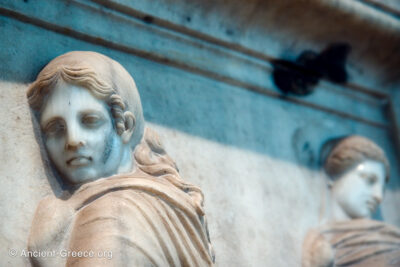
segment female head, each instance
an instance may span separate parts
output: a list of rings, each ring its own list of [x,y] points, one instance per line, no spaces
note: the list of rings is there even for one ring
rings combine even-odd
[[[51,61],[39,74],[36,80],[27,91],[28,100],[39,120],[44,139],[44,143],[50,159],[63,177],[73,184],[77,184],[118,173],[130,171],[132,167],[131,151],[142,139],[144,128],[144,122],[139,94],[132,78],[126,70],[117,62],[103,55],[93,52],[74,51],[60,56]]]
[[[324,164],[324,168],[331,181],[330,182],[333,197],[339,205],[348,218],[357,218],[370,217],[382,199],[384,186],[389,178],[389,164],[384,152],[381,148],[372,141],[364,137],[354,135],[341,139],[333,148],[326,159]]]

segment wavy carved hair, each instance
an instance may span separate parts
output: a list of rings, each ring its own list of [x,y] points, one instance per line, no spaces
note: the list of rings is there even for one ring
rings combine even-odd
[[[32,83],[27,92],[28,101],[32,109],[40,112],[46,102],[48,96],[53,88],[61,81],[86,88],[93,96],[106,102],[109,107],[117,133],[121,135],[129,125],[126,119],[127,112],[131,112],[134,116],[136,121],[135,132],[133,135],[131,144],[134,146],[141,140],[144,129],[144,122],[140,98],[135,84],[132,78],[126,70],[118,63],[110,58],[98,53],[85,51],[74,51],[62,55],[52,60],[39,74],[36,80]]]
[[[28,101],[33,110],[40,112],[49,94],[59,81],[63,80],[64,82],[80,86],[89,90],[91,94],[97,98],[105,101],[108,105],[115,124],[116,131],[121,135],[127,126],[125,119],[126,112],[132,112],[136,120],[135,129],[131,143],[131,148],[134,149],[134,160],[137,167],[142,171],[154,177],[158,177],[167,181],[176,187],[188,194],[192,200],[198,214],[202,220],[206,220],[203,208],[203,201],[204,197],[201,189],[193,185],[182,180],[177,167],[175,163],[172,159],[166,152],[161,143],[157,134],[149,128],[144,128],[144,121],[140,99],[136,86],[132,78],[126,70],[117,62],[103,55],[93,52],[89,52],[73,51],[60,56],[51,61],[39,74],[36,80],[29,88],[27,92]],[[213,255],[211,244],[209,243],[210,251]],[[208,229],[206,229],[208,240],[210,240],[208,233]]]
[[[327,157],[324,164],[324,168],[329,177],[334,180],[356,165],[366,160],[374,160],[383,163],[385,168],[386,176],[386,181],[388,181],[390,176],[390,168],[388,160],[383,150],[379,146],[369,139],[361,136],[354,135],[352,136],[346,137],[339,140],[333,147],[331,151]]]
[[[156,132],[149,128],[146,128],[142,142],[136,147],[134,154],[135,160],[138,168],[149,175],[156,177],[160,177],[168,181],[175,186],[190,195],[194,202],[197,210],[199,214],[204,215],[203,208],[202,210],[204,196],[200,188],[182,180],[175,162],[166,152]]]
[[[97,98],[105,101],[109,107],[114,120],[116,130],[120,135],[125,129],[125,112],[132,112],[136,119],[135,131],[138,132],[135,141],[131,143],[134,150],[134,159],[138,168],[144,172],[152,176],[159,177],[168,181],[172,184],[190,195],[196,206],[199,214],[204,215],[202,208],[203,204],[203,195],[201,189],[182,180],[179,174],[176,164],[164,149],[157,134],[152,130],[148,128],[145,131],[140,98],[136,86],[132,78],[126,70],[117,62],[103,55],[93,52],[73,51],[60,56],[52,60],[39,74],[35,82],[32,83],[27,92],[28,102],[33,109],[40,112],[43,106],[46,102],[47,97],[61,79],[65,82],[83,87],[89,90],[91,94]]]
[[[121,135],[125,129],[125,118],[124,114],[125,108],[125,104],[121,98],[112,87],[98,77],[94,71],[89,67],[79,67],[61,66],[51,72],[48,72],[41,75],[29,89],[27,95],[30,106],[34,109],[40,109],[42,106],[50,90],[56,86],[56,85],[61,79],[67,83],[77,85],[85,88],[89,90],[93,96],[106,102],[110,108],[111,113],[114,120],[115,127],[118,134]]]
[[[146,127],[142,142],[137,146],[134,152],[134,157],[138,168],[142,171],[154,177],[158,177],[167,181],[179,189],[188,194],[193,202],[197,214],[204,224],[208,241],[209,251],[214,263],[215,259],[215,254],[211,244],[206,217],[203,207],[204,205],[204,196],[200,188],[181,179],[178,169],[174,161],[166,152],[156,132],[149,128]]]

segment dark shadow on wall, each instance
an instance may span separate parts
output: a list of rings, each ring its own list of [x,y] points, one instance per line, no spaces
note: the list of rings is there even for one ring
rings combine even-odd
[[[138,57],[85,42],[0,16],[0,27],[5,38],[0,51],[0,61],[6,63],[0,65],[0,80],[22,83],[32,82],[43,67],[53,58],[66,52],[74,50],[92,50],[108,55],[122,64],[134,77],[141,95],[145,117],[147,121],[177,130],[215,142],[266,155],[280,160],[303,165],[311,169],[318,169],[319,167],[315,160],[318,156],[320,146],[326,139],[348,134],[357,134],[364,135],[374,140],[387,151],[392,161],[394,175],[399,173],[395,161],[395,152],[387,129],[378,128],[334,115],[274,98],[267,97],[244,89],[232,86]],[[399,178],[391,180],[390,189],[400,188]]]

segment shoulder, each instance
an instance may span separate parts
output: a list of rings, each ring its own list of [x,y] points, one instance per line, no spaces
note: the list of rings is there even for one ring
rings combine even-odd
[[[334,258],[334,252],[332,246],[319,230],[320,229],[311,229],[307,234],[303,243],[302,262],[302,267],[326,267],[333,266]]]

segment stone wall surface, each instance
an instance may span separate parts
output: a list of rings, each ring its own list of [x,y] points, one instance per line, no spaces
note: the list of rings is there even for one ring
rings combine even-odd
[[[397,108],[391,109],[389,102],[398,103],[397,93],[392,100],[388,88],[396,84],[392,76],[388,87],[378,87],[389,80],[377,71],[381,59],[367,59],[368,65],[356,61],[386,40],[386,33],[371,41],[370,47],[361,40],[348,37],[358,29],[353,25],[345,35],[354,45],[355,51],[349,67],[353,85],[338,86],[325,82],[320,83],[315,93],[304,98],[282,97],[271,81],[271,64],[268,58],[279,57],[283,54],[296,55],[307,46],[318,49],[337,39],[320,33],[318,42],[301,31],[281,31],[280,24],[276,14],[284,13],[273,0],[265,5],[252,0],[238,12],[239,1],[221,1],[211,2],[168,0],[130,2],[121,0],[105,1],[15,1],[1,0],[0,5],[0,62],[0,109],[2,116],[0,127],[0,175],[2,182],[0,189],[0,266],[29,266],[27,259],[21,256],[10,257],[7,250],[16,249],[20,253],[25,247],[33,214],[38,202],[45,196],[59,190],[53,181],[48,181],[35,137],[28,105],[25,96],[26,89],[47,62],[60,54],[74,50],[87,50],[100,52],[120,62],[135,79],[141,96],[146,120],[160,135],[167,150],[177,163],[183,178],[201,187],[204,193],[211,238],[216,254],[216,266],[299,266],[302,241],[307,230],[317,225],[323,206],[325,187],[318,165],[319,149],[322,143],[330,138],[348,134],[360,134],[372,139],[387,152],[392,168],[392,174],[381,208],[375,216],[399,227],[400,181],[396,148],[397,136],[393,130],[398,122],[390,114],[400,114]],[[270,8],[276,10],[265,17],[266,28],[260,28],[261,11]],[[395,54],[386,67],[395,65],[400,58]],[[228,45],[224,42],[249,47],[249,51]],[[369,89],[357,90],[359,85],[368,85]],[[312,18],[302,18],[306,26]],[[231,29],[230,21],[236,21],[235,28]],[[392,27],[396,30],[398,21],[394,20]],[[129,5],[121,11],[121,5]]]

